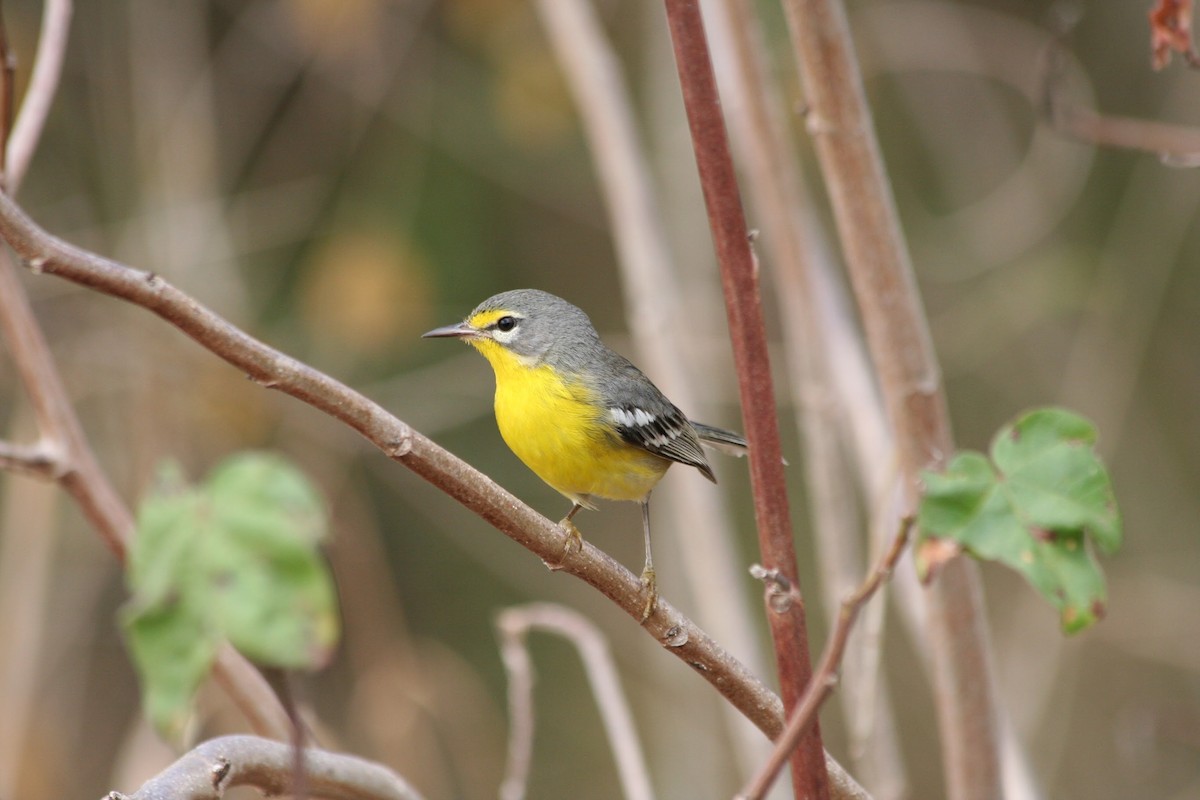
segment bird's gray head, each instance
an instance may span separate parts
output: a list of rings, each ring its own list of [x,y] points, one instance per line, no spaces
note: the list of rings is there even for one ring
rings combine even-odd
[[[588,316],[579,308],[557,296],[536,289],[520,289],[501,293],[487,299],[474,309],[462,323],[430,331],[425,337],[458,337],[475,346],[488,356],[489,343],[494,343],[517,356],[528,365],[546,362],[558,367],[569,367],[580,354],[593,352],[599,338]]]

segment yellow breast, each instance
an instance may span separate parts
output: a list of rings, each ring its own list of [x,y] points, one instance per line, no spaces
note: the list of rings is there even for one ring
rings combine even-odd
[[[546,365],[530,366],[494,341],[480,340],[471,342],[492,364],[496,377],[495,414],[502,437],[515,454],[545,482],[573,501],[590,507],[589,497],[623,500],[643,500],[672,462],[624,442],[606,421],[607,409],[595,401],[593,391],[579,382],[565,379]]]

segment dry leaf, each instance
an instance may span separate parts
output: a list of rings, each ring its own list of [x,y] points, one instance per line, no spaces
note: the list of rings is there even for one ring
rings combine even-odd
[[[1200,57],[1194,49],[1192,27],[1193,12],[1192,0],[1159,0],[1158,4],[1149,12],[1151,31],[1152,63],[1154,70],[1161,70],[1170,63],[1172,51],[1181,53],[1193,67],[1200,66]]]

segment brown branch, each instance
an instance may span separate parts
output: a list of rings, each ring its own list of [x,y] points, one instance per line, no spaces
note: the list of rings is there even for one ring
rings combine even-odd
[[[851,632],[861,610],[890,575],[905,549],[914,520],[907,516],[902,522],[890,548],[856,591],[842,602],[834,632],[810,683],[796,709],[790,714],[784,733],[775,741],[775,748],[769,759],[738,796],[736,800],[761,800],[770,789],[783,765],[804,734],[816,722],[819,709],[832,693],[837,681],[837,675]],[[770,583],[767,588],[768,602],[774,602],[774,589]],[[787,587],[788,594],[794,593],[794,587]],[[773,581],[778,581],[778,576],[772,576]]]
[[[819,242],[799,155],[791,142],[785,97],[768,63],[768,37],[752,0],[724,0],[714,5],[725,17],[710,20],[710,30],[728,28],[728,56],[716,64],[739,166],[745,170],[747,198],[761,231],[769,295],[778,309],[781,340],[800,438],[806,505],[824,609],[836,609],[847,590],[856,585],[868,563],[861,551],[859,497],[868,498],[870,538],[885,541],[891,534],[892,508],[882,511],[880,499],[894,492],[893,452],[881,399],[871,386],[870,367],[857,325],[842,322],[840,281],[830,275],[836,267]],[[907,781],[888,693],[880,679],[878,633],[883,621],[885,604],[879,604],[863,624],[872,633],[857,637],[846,659],[842,711],[849,733],[848,749],[862,778],[884,789],[902,787]],[[849,375],[864,375],[866,391],[845,386]],[[865,441],[874,454],[850,456]]]
[[[288,744],[242,735],[212,739],[194,748],[129,796],[115,791],[106,795],[106,800],[219,800],[231,789],[241,786],[253,787],[269,798],[293,794],[293,750]],[[421,795],[401,778],[384,766],[354,756],[307,748],[303,753],[308,796],[336,800],[421,800]]]
[[[747,438],[750,443],[750,469],[760,550],[763,561],[796,584],[798,579],[774,397],[757,276],[698,0],[666,0],[665,4],[697,165],[723,284]],[[798,601],[777,609],[767,608],[774,645],[784,707],[793,708],[811,677],[804,604]],[[814,728],[799,748],[792,764],[796,795],[816,799],[830,796],[819,729]]]
[[[43,5],[43,13],[37,51],[26,93],[22,101],[6,148],[7,162],[4,174],[7,190],[11,195],[16,193],[27,171],[55,96],[65,57],[70,22],[73,12],[72,0],[47,0]]]
[[[16,61],[8,43],[7,27],[3,23],[3,9],[0,5],[0,145],[0,174],[7,172],[7,145],[12,128],[14,103],[15,85],[14,77]]]
[[[531,603],[505,609],[496,620],[502,658],[509,680],[509,707],[511,720],[508,767],[499,793],[501,800],[520,800],[525,797],[534,731],[532,706],[533,668],[526,640],[530,631],[539,630],[563,637],[579,652],[614,757],[625,800],[648,800],[653,797],[650,778],[632,714],[618,678],[616,666],[604,636],[590,620],[573,610],[552,603]]]
[[[843,4],[837,0],[784,0],[785,13],[795,55],[801,71],[809,110],[807,119],[830,198],[851,281],[896,440],[908,511],[915,507],[921,470],[941,465],[954,449],[941,377],[866,100]],[[955,800],[998,797],[1001,793],[997,711],[993,690],[988,639],[977,567],[960,557],[945,564],[939,580],[928,590],[935,698],[939,714],[949,796]]]
[[[1179,166],[1200,166],[1200,129],[1149,120],[1120,116],[1102,115],[1091,109],[1078,106],[1066,97],[1067,37],[1070,28],[1065,26],[1048,45],[1044,56],[1037,104],[1045,121],[1052,129],[1065,136],[1090,145],[1128,149],[1152,153],[1167,163]]]
[[[8,252],[0,253],[0,327],[34,412],[41,438],[37,446],[54,456],[54,466],[43,469],[37,476],[54,479],[67,492],[118,559],[124,559],[125,544],[133,529],[133,517],[100,467],[79,423]],[[70,3],[62,0],[48,1],[34,72],[41,77],[27,93],[22,115],[23,143],[8,162],[11,170],[8,180],[14,186],[26,170],[47,109],[56,90],[70,16]],[[213,674],[220,683],[235,690],[230,694],[254,705],[239,703],[258,732],[279,737],[286,736],[288,729],[285,714],[257,671],[227,644],[219,652]],[[4,71],[3,78],[11,94],[11,73]],[[11,144],[0,137],[0,149],[9,152]]]
[[[0,193],[0,236],[37,272],[54,275],[148,309],[263,386],[286,393],[349,425],[391,458],[405,465],[546,561],[589,583],[636,620],[641,618],[644,589],[639,578],[589,543],[564,557],[564,531],[484,475],[349,387],[254,339],[155,274],[137,270],[70,245],[40,229],[8,196]],[[711,638],[663,599],[642,627],[672,654],[688,663],[770,738],[782,730],[782,707],[778,698]]]

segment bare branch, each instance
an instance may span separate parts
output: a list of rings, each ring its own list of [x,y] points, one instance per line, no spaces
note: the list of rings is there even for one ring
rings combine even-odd
[[[293,785],[293,750],[289,745],[252,736],[238,735],[209,740],[190,751],[131,795],[111,791],[104,800],[217,800],[233,787],[246,786],[255,788],[268,797],[292,794]],[[353,756],[308,748],[303,754],[308,796],[338,800],[421,800],[421,795],[401,778],[381,765]]]
[[[78,505],[88,521],[118,558],[124,559],[125,544],[133,528],[133,517],[97,462],[65,390],[50,351],[35,318],[8,251],[0,253],[0,327],[33,408],[42,440],[39,446],[55,456],[52,476]],[[71,5],[63,0],[50,0],[46,3],[35,78],[25,99],[34,111],[22,111],[22,118],[30,121],[22,126],[20,149],[10,160],[12,172],[8,177],[10,186],[15,186],[26,168],[40,133],[42,121],[56,90],[66,39]],[[288,731],[286,715],[258,672],[229,645],[223,647],[214,666],[214,676],[244,702],[239,704],[258,732],[284,738]],[[6,71],[2,75],[10,93],[12,73]],[[11,144],[0,138],[0,147],[7,153]]]
[[[1200,129],[1149,120],[1120,116],[1103,115],[1074,103],[1066,97],[1065,80],[1067,58],[1066,39],[1069,29],[1063,29],[1047,46],[1041,74],[1039,105],[1046,123],[1053,129],[1065,136],[1091,145],[1129,149],[1151,153],[1172,166],[1200,166]]]
[[[920,472],[944,462],[954,449],[940,373],[866,100],[843,4],[837,0],[785,0],[784,6],[793,48],[802,74],[809,111],[807,119],[825,177],[845,258],[896,442],[908,511],[916,505]],[[959,557],[944,565],[940,579],[929,590],[929,620],[934,669],[935,699],[938,707],[949,796],[955,800],[998,797],[1001,793],[997,711],[977,566]]]
[[[507,689],[509,717],[509,731],[505,772],[498,794],[500,800],[521,800],[525,797],[532,758],[535,727],[533,701],[534,669],[531,656],[524,642],[524,631],[517,632],[505,630],[498,618],[497,625],[500,635],[500,653],[508,681]]]
[[[784,732],[776,741],[776,746],[769,760],[738,796],[736,800],[761,800],[770,789],[791,752],[804,734],[816,722],[818,710],[832,692],[837,680],[837,674],[853,627],[861,610],[889,576],[903,553],[914,521],[912,517],[904,518],[891,546],[857,590],[842,602],[836,626],[816,671],[799,704],[790,717]],[[778,576],[771,576],[766,590],[769,598],[779,591]],[[785,593],[790,593],[792,587],[785,587]]]
[[[32,268],[128,301],[155,313],[258,383],[293,396],[347,424],[391,458],[407,466],[548,563],[562,564],[562,570],[591,584],[633,618],[641,620],[644,590],[638,577],[589,543],[564,555],[564,531],[488,478],[351,388],[254,339],[161,278],[75,247],[39,229],[9,196],[0,193],[0,235]],[[782,707],[777,697],[693,622],[663,600],[642,627],[670,652],[691,666],[770,738],[782,731]]]
[[[7,28],[0,18],[0,70],[2,74],[0,78],[0,143],[7,143],[11,132],[13,116],[15,85],[14,77],[15,69],[15,56],[10,49],[7,33]],[[1,147],[0,152],[0,174],[7,170],[7,147]]]
[[[66,48],[73,5],[71,0],[47,0],[44,4],[41,30],[39,35],[38,48],[29,83],[8,142],[5,181],[8,192],[15,194],[27,171],[57,90]]]
[[[578,650],[586,672],[613,751],[625,797],[631,800],[650,800],[653,796],[648,770],[631,712],[619,682],[616,668],[604,637],[587,618],[571,610],[555,604],[534,603],[504,610],[497,619],[496,626],[500,635],[501,651],[509,679],[510,714],[513,720],[509,748],[509,763],[500,792],[501,800],[520,800],[524,798],[532,749],[533,727],[532,697],[533,670],[525,640],[530,630],[541,630],[563,636]]]
[[[797,585],[797,568],[774,397],[757,276],[699,4],[685,0],[666,0],[666,10],[699,174],[723,284],[747,438],[750,443],[749,459],[760,551],[764,562]],[[792,709],[812,675],[803,602],[767,611],[775,648],[777,669],[785,707]],[[822,799],[830,796],[819,729],[815,727],[794,755],[793,780],[797,796]]]

